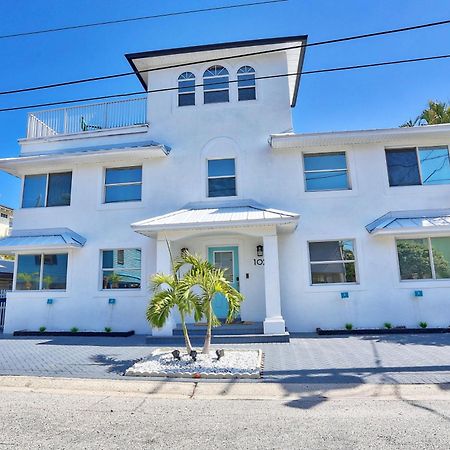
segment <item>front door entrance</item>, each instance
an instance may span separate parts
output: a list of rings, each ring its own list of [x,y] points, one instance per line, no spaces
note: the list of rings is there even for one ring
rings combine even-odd
[[[224,270],[225,272],[225,277],[235,289],[239,290],[239,271],[238,250],[238,246],[232,246],[228,247],[208,247],[208,261],[215,266]],[[213,309],[216,316],[220,319],[225,319],[227,316],[229,311],[228,304],[224,296],[217,293],[213,301]]]

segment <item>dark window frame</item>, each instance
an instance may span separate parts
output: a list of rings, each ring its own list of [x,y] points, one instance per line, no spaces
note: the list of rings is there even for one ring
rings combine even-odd
[[[207,198],[220,198],[237,197],[238,193],[237,188],[236,162],[236,158],[211,158],[207,160],[207,169],[206,167],[207,173]],[[210,180],[216,180],[219,179],[225,179],[234,180],[234,194],[230,195],[220,195],[216,196],[211,194],[210,184]],[[210,175],[209,168],[209,161],[225,161],[228,160],[234,160],[234,175]]]
[[[21,209],[39,208],[43,208],[64,207],[71,206],[72,195],[73,171],[63,171],[61,172],[52,172],[36,174],[29,174],[24,176],[23,181],[22,194]],[[68,203],[62,204],[55,204],[49,205],[50,184],[50,180],[51,176],[62,175],[70,175],[70,185],[68,194],[69,198]],[[24,206],[24,202],[26,193],[26,181],[27,177],[45,177],[45,193],[42,206]]]

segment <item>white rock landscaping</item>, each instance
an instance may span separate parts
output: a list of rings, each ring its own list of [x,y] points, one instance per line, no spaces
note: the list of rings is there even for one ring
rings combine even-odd
[[[262,362],[262,358],[263,354],[261,350],[225,350],[223,357],[218,360],[214,351],[208,355],[198,353],[196,362],[184,351],[180,354],[181,360],[174,359],[170,349],[157,349],[148,357],[136,363],[125,372],[125,376],[156,377],[192,378],[227,379],[238,378],[242,379],[257,378],[261,378]]]

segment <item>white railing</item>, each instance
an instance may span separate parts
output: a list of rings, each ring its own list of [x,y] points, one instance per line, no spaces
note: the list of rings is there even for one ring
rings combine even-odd
[[[28,118],[28,125],[27,138],[29,139],[62,135],[116,128],[138,125],[142,125],[147,123],[147,99],[144,97],[116,101],[41,111],[29,113]]]

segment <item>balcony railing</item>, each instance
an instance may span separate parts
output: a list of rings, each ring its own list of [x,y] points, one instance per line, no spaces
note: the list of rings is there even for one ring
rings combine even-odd
[[[29,113],[28,118],[28,125],[27,138],[29,139],[96,131],[138,125],[142,125],[147,123],[147,103],[146,98],[133,98],[124,100],[48,110]]]

